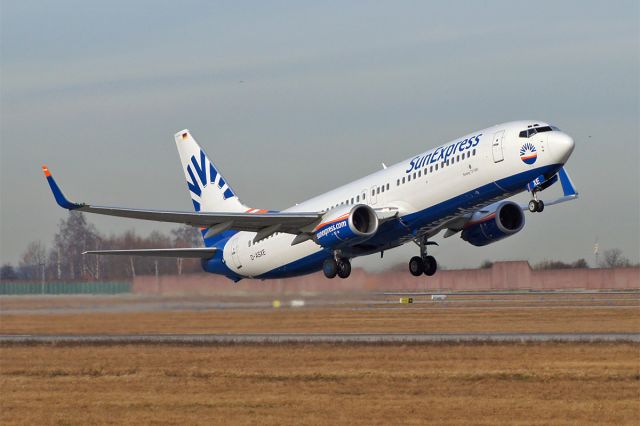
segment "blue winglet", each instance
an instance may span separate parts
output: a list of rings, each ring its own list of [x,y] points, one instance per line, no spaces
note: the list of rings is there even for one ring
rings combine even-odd
[[[41,166],[44,173],[58,205],[64,208],[71,210],[80,208],[83,205],[71,202],[66,198],[53,178],[47,166]]]
[[[558,174],[563,191],[564,196],[577,196],[578,194],[568,174],[563,167],[559,170]]]

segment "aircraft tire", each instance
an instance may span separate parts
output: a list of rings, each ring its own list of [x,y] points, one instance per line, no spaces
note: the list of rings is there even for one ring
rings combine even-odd
[[[332,279],[333,278],[337,275],[338,271],[338,266],[336,260],[332,258],[331,258],[324,260],[323,267],[323,272],[326,278]]]
[[[528,210],[533,213],[536,212],[538,212],[538,202],[535,200],[531,200],[528,204]]]
[[[337,274],[340,278],[344,279],[349,277],[351,272],[351,266],[350,261],[345,259],[339,262],[338,261]]]
[[[409,264],[409,269],[410,273],[414,276],[421,276],[424,271],[424,264],[423,259],[418,256],[415,256],[410,259]]]
[[[437,263],[436,259],[432,256],[426,256],[424,259],[424,274],[428,276],[432,276],[436,273],[437,269]]]
[[[543,201],[541,200],[538,201],[537,212],[543,212],[545,206]]]

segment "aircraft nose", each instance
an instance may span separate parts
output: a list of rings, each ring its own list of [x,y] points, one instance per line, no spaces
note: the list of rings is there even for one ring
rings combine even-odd
[[[561,163],[565,163],[568,159],[574,149],[575,145],[573,138],[565,133],[561,132],[554,132],[550,145],[551,150],[554,156],[556,156]]]

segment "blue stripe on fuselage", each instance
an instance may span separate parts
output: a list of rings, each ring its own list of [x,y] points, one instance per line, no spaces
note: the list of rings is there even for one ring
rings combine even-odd
[[[401,245],[407,239],[412,239],[414,234],[421,228],[432,227],[440,220],[444,224],[446,216],[459,215],[461,210],[473,208],[479,209],[490,201],[498,197],[506,198],[526,190],[526,184],[539,175],[551,176],[557,172],[563,165],[555,164],[534,169],[498,180],[425,209],[382,224],[375,236],[365,242],[367,246],[372,246],[371,253]],[[272,270],[254,278],[282,278],[303,275],[321,270],[323,261],[331,255],[331,250],[325,249]]]

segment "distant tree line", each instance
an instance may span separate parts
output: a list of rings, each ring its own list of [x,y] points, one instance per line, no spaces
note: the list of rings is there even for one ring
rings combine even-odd
[[[169,235],[156,231],[151,232],[147,237],[138,236],[133,230],[117,235],[103,235],[98,232],[94,225],[87,222],[85,217],[81,212],[71,211],[66,219],[61,220],[52,245],[49,249],[40,241],[31,242],[22,255],[17,268],[10,264],[4,264],[0,269],[0,278],[4,280],[47,281],[97,281],[129,279],[137,275],[162,274],[175,274],[201,272],[200,260],[196,259],[180,259],[131,256],[83,255],[82,252],[90,250],[114,249],[161,248],[184,247],[202,247],[202,239],[198,229],[190,226],[182,226],[171,231]]]
[[[606,250],[598,261],[597,267],[604,268],[636,267],[640,265],[636,264],[633,264],[629,259],[625,257],[620,249],[615,248],[613,249]],[[588,268],[590,267],[587,261],[583,257],[573,262],[568,263],[556,260],[544,260],[532,266],[534,270],[566,269],[571,269]],[[487,269],[493,267],[493,262],[486,260],[480,265],[480,269]]]

